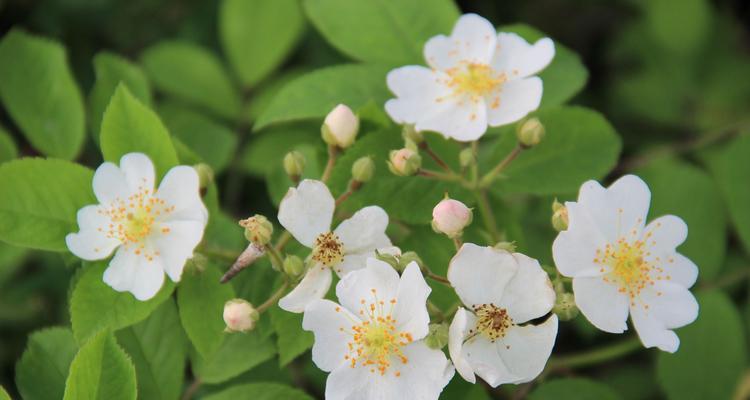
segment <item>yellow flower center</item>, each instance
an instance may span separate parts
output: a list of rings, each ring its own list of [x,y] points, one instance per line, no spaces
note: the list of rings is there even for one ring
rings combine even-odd
[[[351,369],[360,366],[369,368],[371,373],[378,373],[384,376],[393,363],[407,364],[409,360],[401,349],[413,341],[412,335],[407,332],[397,332],[396,321],[391,315],[397,299],[391,299],[386,306],[386,301],[378,300],[376,290],[371,288],[374,300],[368,303],[365,299],[361,299],[360,317],[367,318],[363,321],[353,321],[349,329],[340,328],[340,331],[351,334],[351,340],[347,343],[349,352],[344,357],[350,364]],[[393,373],[397,377],[402,374],[397,370]],[[341,313],[341,308],[337,306],[336,311]]]
[[[331,267],[337,265],[342,261],[344,256],[343,251],[343,244],[336,234],[332,232],[319,234],[315,241],[312,252],[312,259],[326,266]]]
[[[507,79],[506,74],[496,72],[492,67],[486,64],[476,63],[463,63],[446,71],[450,79],[445,83],[452,89],[455,95],[468,95],[474,98],[484,97],[496,91]]]
[[[513,326],[513,321],[508,314],[506,309],[500,308],[491,303],[485,304],[474,305],[473,309],[477,319],[475,328],[469,330],[469,336],[473,336],[478,334],[482,334],[493,343],[498,339],[503,338],[510,327]]]

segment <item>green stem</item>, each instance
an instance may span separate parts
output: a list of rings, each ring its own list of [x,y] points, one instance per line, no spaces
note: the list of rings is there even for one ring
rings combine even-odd
[[[589,366],[621,357],[641,348],[642,344],[637,337],[632,337],[620,342],[595,349],[576,354],[562,356],[552,357],[548,363],[545,372],[550,372],[554,370],[565,369],[580,368]]]
[[[417,175],[433,179],[446,181],[453,182],[457,182],[462,180],[461,176],[454,173],[444,173],[436,171],[425,169],[420,169],[417,173]]]
[[[325,168],[323,173],[321,177],[322,182],[326,183],[330,177],[336,161],[338,150],[335,146],[329,145],[328,148],[328,160]]]
[[[519,144],[502,160],[489,172],[482,177],[479,182],[479,187],[484,188],[488,187],[509,164],[518,157],[518,155],[522,152],[524,148]]]
[[[490,204],[486,191],[482,189],[474,191],[482,220],[493,241],[496,242],[499,240],[500,236],[495,217]],[[489,244],[494,245],[494,242]]]
[[[449,173],[453,173],[453,171],[443,159],[437,154],[432,150],[426,141],[422,141],[418,146],[418,147],[426,152],[442,169]]]
[[[263,303],[256,308],[258,313],[262,313],[272,306],[284,295],[286,291],[289,286],[289,283],[285,281],[279,289],[275,292]]]
[[[270,245],[271,244],[266,244],[264,247],[269,255],[271,259],[272,264],[277,271],[282,271],[283,265],[283,260],[279,251],[275,247]]]
[[[275,246],[273,247],[275,248],[278,253],[282,250],[292,237],[291,233],[289,231],[285,230],[284,231],[279,237]]]

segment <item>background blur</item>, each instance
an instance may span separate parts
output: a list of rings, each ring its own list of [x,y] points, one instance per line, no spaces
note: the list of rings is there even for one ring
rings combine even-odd
[[[572,101],[600,111],[611,121],[623,139],[623,154],[614,174],[642,170],[651,181],[682,194],[682,205],[664,202],[657,207],[669,210],[702,207],[705,242],[699,243],[718,265],[711,274],[727,278],[711,283],[726,288],[743,319],[743,330],[750,328],[747,281],[742,279],[750,265],[746,247],[744,253],[722,200],[702,202],[706,191],[719,191],[723,183],[714,183],[710,168],[720,146],[750,125],[750,2],[743,0],[550,0],[494,1],[469,0],[458,2],[463,12],[477,12],[498,25],[520,22],[532,25],[578,53],[590,73],[586,88]],[[217,35],[218,3],[213,1],[143,0],[0,0],[0,36],[16,25],[38,34],[54,38],[65,45],[73,72],[85,95],[89,93],[95,79],[93,56],[105,49],[137,61],[148,47],[164,39],[183,39],[202,45],[221,57],[222,52]],[[14,365],[22,354],[29,333],[42,327],[68,323],[66,295],[73,269],[61,268],[60,255],[16,249],[0,243],[0,383],[14,394]],[[234,140],[206,144],[236,147],[235,157],[217,160],[223,208],[239,218],[250,210],[272,214],[273,207],[266,193],[263,165],[254,160],[251,149],[255,143],[266,140],[263,134],[251,134],[248,127],[281,84],[307,70],[349,61],[332,47],[308,24],[287,61],[258,89],[243,95],[250,100],[242,122],[232,125],[216,120],[205,129],[220,131],[217,135],[236,132]],[[644,399],[663,397],[655,381],[654,363],[642,363],[649,355],[638,354],[617,364],[591,372],[592,376],[604,378],[627,398]],[[10,132],[22,155],[36,155],[1,107],[0,124]],[[80,161],[92,167],[101,162],[91,140]],[[184,105],[164,104],[155,99],[168,126],[193,123],[168,118],[170,108]],[[672,172],[661,174],[662,169],[648,169],[660,163],[672,163]],[[750,186],[750,181],[729,182],[728,185]],[[696,194],[698,203],[691,203],[691,194]],[[740,367],[746,368],[747,359],[743,356]]]

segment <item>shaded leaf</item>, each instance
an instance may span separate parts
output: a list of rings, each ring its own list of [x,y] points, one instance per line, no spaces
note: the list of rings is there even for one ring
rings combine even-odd
[[[59,327],[36,331],[29,337],[27,347],[16,367],[16,384],[20,393],[24,399],[31,400],[59,399],[63,397],[69,368],[78,350],[78,346],[70,329]]]
[[[127,355],[117,344],[112,334],[107,331],[103,331],[90,339],[87,343],[83,345],[70,366],[70,372],[65,386],[64,400],[87,400],[91,399],[110,400],[135,400],[137,396],[135,368]]]

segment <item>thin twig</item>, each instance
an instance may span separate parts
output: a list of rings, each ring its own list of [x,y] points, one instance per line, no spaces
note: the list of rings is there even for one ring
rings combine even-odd
[[[264,312],[269,308],[273,306],[285,293],[290,284],[286,280],[279,289],[275,292],[263,303],[255,309],[260,313]]]
[[[320,180],[325,183],[329,180],[330,176],[335,165],[336,160],[337,156],[338,150],[336,146],[328,145],[328,160]]]
[[[418,145],[420,149],[424,150],[441,168],[448,172],[453,172],[449,165],[445,162],[442,159],[439,155],[434,152],[425,140]]]
[[[183,395],[181,398],[183,400],[188,400],[192,399],[192,398],[202,385],[202,380],[201,382],[200,378],[195,378],[195,380],[188,386]]]
[[[479,181],[479,187],[484,188],[488,187],[495,179],[511,162],[517,158],[520,153],[525,149],[519,143],[514,149],[489,172],[484,175]]]

